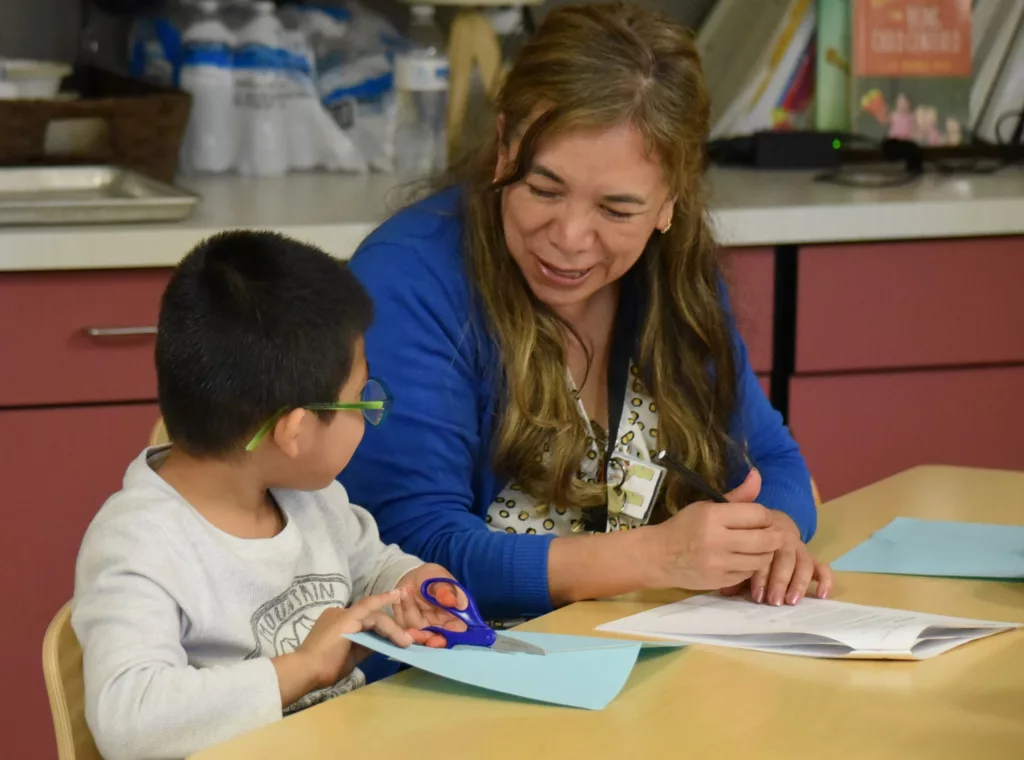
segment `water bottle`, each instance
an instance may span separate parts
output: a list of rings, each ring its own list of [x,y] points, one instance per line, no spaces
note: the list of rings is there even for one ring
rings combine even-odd
[[[275,4],[266,0],[260,0],[252,4],[252,16],[238,32],[238,46],[234,58],[235,100],[238,129],[238,148],[236,168],[242,175],[265,176],[279,176],[287,173],[289,166],[286,117],[289,57],[282,45],[282,27],[275,14]]]
[[[288,90],[286,96],[286,133],[290,169],[295,170],[310,170],[318,165],[317,115],[313,112],[321,107],[315,84],[316,75],[315,56],[307,34],[301,27],[301,18],[294,8],[287,6],[277,12],[283,28],[282,44],[288,56]]]
[[[182,147],[182,162],[184,171],[192,173],[220,173],[230,170],[235,164],[237,145],[236,111],[234,104],[234,84],[233,61],[234,36],[224,24],[220,15],[220,4],[215,0],[201,0],[199,4],[200,15],[184,32],[182,38],[182,64],[180,76],[180,87],[191,93],[193,101],[190,119]]]
[[[221,17],[223,22],[236,38],[246,22],[250,20],[254,14],[253,9],[253,4],[254,0],[226,0],[221,10]]]
[[[181,31],[191,21],[192,5],[182,0],[166,0],[158,4],[153,12],[135,19],[129,34],[129,68],[131,76],[165,86],[178,84],[181,59]]]
[[[417,5],[412,7],[412,22],[409,32],[409,48],[395,56],[395,87],[398,100],[398,124],[395,139],[395,159],[396,171],[403,176],[425,177],[443,171],[447,165],[446,119],[448,94],[448,63],[443,35],[435,20],[435,9],[431,6]]]

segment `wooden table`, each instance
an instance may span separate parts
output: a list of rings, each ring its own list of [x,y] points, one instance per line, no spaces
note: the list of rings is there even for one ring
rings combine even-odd
[[[601,713],[559,708],[486,695],[430,675],[411,671],[316,707],[201,754],[202,760],[312,758],[509,758],[514,760],[672,758],[727,760],[734,758],[910,759],[921,758],[1024,758],[1024,632],[1009,632],[921,662],[866,662],[821,660],[699,646],[641,661],[621,694]],[[823,505],[813,549],[823,558],[832,561],[898,515],[1024,525],[1024,473],[923,466]],[[847,574],[838,574],[834,599],[985,619],[1024,622],[1024,583]],[[664,592],[607,602],[580,603],[529,623],[527,630],[593,635],[596,625],[683,597],[682,592]]]

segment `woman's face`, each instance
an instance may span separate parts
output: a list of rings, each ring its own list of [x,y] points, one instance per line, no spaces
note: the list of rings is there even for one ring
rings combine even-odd
[[[548,138],[540,146],[524,180],[505,189],[502,198],[503,225],[508,248],[537,298],[557,311],[582,306],[598,291],[622,277],[639,259],[654,229],[664,230],[672,220],[673,199],[658,158],[649,155],[640,132],[629,123],[609,129],[576,131]],[[502,177],[515,159],[519,146],[518,138],[500,152],[495,178]]]

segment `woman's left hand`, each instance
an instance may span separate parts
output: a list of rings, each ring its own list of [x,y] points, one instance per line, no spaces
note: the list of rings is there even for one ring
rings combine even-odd
[[[758,571],[749,581],[720,591],[725,596],[734,596],[749,587],[753,602],[779,606],[783,604],[795,605],[806,596],[811,582],[816,581],[815,596],[822,599],[827,598],[832,586],[832,572],[827,563],[816,560],[801,539],[799,529],[791,518],[782,511],[773,511],[775,527],[784,532],[787,538],[783,546],[774,553],[770,568]]]
[[[450,613],[426,600],[422,595],[421,588],[424,581],[434,578],[455,578],[443,567],[436,564],[426,564],[412,570],[402,577],[396,587],[409,589],[407,593],[400,603],[393,606],[393,615],[397,623],[409,632],[418,643],[435,648],[444,648],[447,643],[442,635],[421,630],[431,625],[453,631],[464,631],[467,625]],[[459,610],[467,608],[467,602],[461,591],[456,591],[455,587],[448,584],[434,584],[431,592],[440,603]]]

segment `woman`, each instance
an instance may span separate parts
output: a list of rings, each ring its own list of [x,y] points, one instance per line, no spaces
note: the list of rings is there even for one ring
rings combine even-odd
[[[374,512],[385,540],[452,570],[492,618],[537,615],[564,603],[649,588],[722,589],[735,594],[746,582],[755,601],[796,604],[816,578],[818,596],[828,594],[830,574],[803,546],[816,527],[809,474],[792,439],[757,384],[729,314],[701,188],[703,149],[708,127],[708,100],[697,54],[688,32],[646,9],[617,5],[565,8],[551,12],[510,71],[497,104],[500,115],[495,136],[444,182],[441,191],[394,216],[366,240],[350,265],[376,301],[376,320],[366,342],[372,371],[390,384],[396,400],[389,424],[368,433],[355,461],[342,478],[353,500]],[[625,469],[648,461],[663,448],[721,490],[732,486],[728,506],[703,501],[669,470],[653,513],[628,518],[619,484]]]

